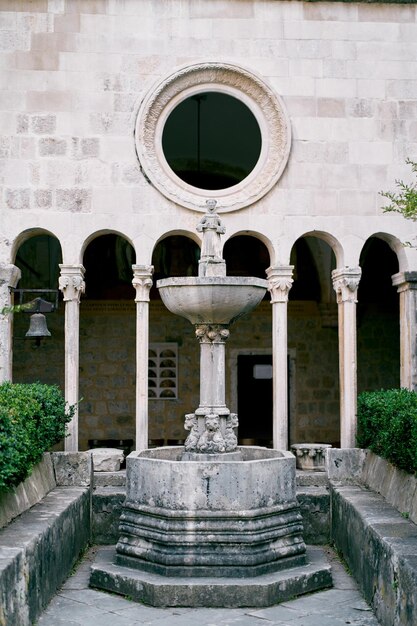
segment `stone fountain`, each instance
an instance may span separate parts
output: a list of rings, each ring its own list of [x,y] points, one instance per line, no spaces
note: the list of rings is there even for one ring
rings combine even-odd
[[[317,552],[308,556],[302,535],[303,527],[295,490],[295,457],[289,452],[237,445],[238,416],[225,406],[225,346],[231,324],[258,305],[266,292],[267,282],[259,278],[227,276],[221,249],[221,236],[226,231],[216,211],[216,201],[207,201],[207,211],[197,228],[202,234],[202,249],[198,277],[167,278],[156,283],[163,301],[171,312],[184,317],[194,324],[200,347],[200,402],[195,411],[185,416],[185,428],[189,433],[184,446],[162,448],[133,452],[127,459],[127,493],[119,527],[120,535],[115,551],[102,550],[91,572],[90,584],[156,606],[199,606],[214,607],[269,606],[300,594],[331,586],[330,567]]]

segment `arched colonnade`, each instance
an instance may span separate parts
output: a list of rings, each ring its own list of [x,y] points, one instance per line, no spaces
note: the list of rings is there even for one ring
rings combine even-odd
[[[329,277],[337,301],[340,411],[340,441],[342,447],[355,447],[357,379],[357,322],[356,315],[358,290],[361,277],[360,258],[365,242],[371,237],[384,241],[394,252],[398,260],[398,271],[392,275],[392,285],[399,291],[400,341],[400,385],[412,389],[416,387],[416,309],[417,271],[410,270],[406,249],[397,238],[386,233],[369,233],[367,238],[342,241],[329,233],[317,231],[302,232],[294,239],[283,239],[275,243],[265,234],[251,230],[233,232],[225,242],[226,247],[236,237],[255,237],[262,242],[269,254],[269,266],[266,271],[272,307],[273,435],[273,447],[286,449],[289,441],[287,337],[289,295],[294,281],[294,265],[290,262],[296,241],[304,238],[325,242],[334,259],[334,266]],[[80,304],[85,288],[86,275],[82,262],[87,247],[98,237],[112,232],[126,240],[133,247],[137,262],[131,264],[131,276],[136,306],[136,366],[135,370],[136,408],[136,449],[148,447],[148,365],[150,292],[153,282],[152,254],[159,243],[170,236],[185,236],[199,244],[197,234],[184,230],[169,231],[139,248],[133,240],[119,232],[107,230],[92,233],[77,245],[72,239],[70,249],[62,245],[62,261],[59,265],[59,287],[65,307],[65,398],[71,405],[79,401],[79,386]],[[11,247],[10,262],[1,266],[0,300],[1,308],[12,305],[10,289],[18,284],[21,272],[15,263],[18,250],[25,241],[40,234],[54,236],[52,232],[35,229],[19,233]],[[13,315],[1,315],[0,326],[2,352],[0,356],[0,380],[11,380],[13,368]],[[78,414],[70,423],[70,433],[65,442],[66,450],[78,450]]]

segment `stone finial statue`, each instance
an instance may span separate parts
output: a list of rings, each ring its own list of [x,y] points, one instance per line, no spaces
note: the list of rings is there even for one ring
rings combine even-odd
[[[226,275],[225,263],[222,257],[221,235],[225,233],[225,228],[216,211],[217,201],[213,199],[206,201],[207,211],[197,226],[197,231],[202,233],[202,244],[199,271],[199,276],[214,275]]]

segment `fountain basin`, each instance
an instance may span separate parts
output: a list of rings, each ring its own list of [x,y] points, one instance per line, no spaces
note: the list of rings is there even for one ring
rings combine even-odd
[[[214,276],[212,277],[181,277],[164,279],[157,281],[157,288],[166,307],[173,313],[187,319],[193,324],[226,324],[231,323],[257,306],[264,296],[267,288],[267,281],[259,278],[250,277]]]
[[[102,549],[91,570],[90,585],[130,597],[134,600],[155,606],[264,607],[330,586],[332,582],[330,566],[322,554],[306,549],[302,536],[302,523],[295,492],[295,458],[291,453],[254,447],[239,447],[242,461],[226,460],[224,454],[212,455],[212,460],[182,461],[184,447],[173,447],[134,452],[127,459],[127,495],[120,523],[120,538],[115,548]]]
[[[291,453],[261,448],[239,448],[243,461],[225,460],[222,454],[214,455],[212,460],[182,461],[183,447],[156,449],[132,453],[127,460],[127,493],[119,528],[120,536],[116,549],[116,563],[167,576],[227,576],[250,577],[305,563],[305,546],[302,536],[302,520],[296,500],[295,485],[295,458]]]

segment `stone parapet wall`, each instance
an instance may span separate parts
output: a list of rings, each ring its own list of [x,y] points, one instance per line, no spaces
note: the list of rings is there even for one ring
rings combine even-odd
[[[51,598],[68,575],[71,568],[90,539],[90,501],[89,488],[70,487],[54,489],[37,504],[0,532],[0,624],[18,624],[22,626],[29,626],[34,623]]]
[[[416,548],[417,530],[416,521],[417,483],[415,477],[399,470],[383,459],[367,450],[355,449],[338,450],[330,449],[327,453],[327,464],[330,481],[331,513],[331,536],[337,548],[341,552],[358,583],[365,598],[373,607],[378,619],[383,626],[413,626],[417,619],[417,607],[415,591],[417,580],[417,553]]]
[[[49,453],[45,453],[42,461],[35,466],[28,478],[17,486],[17,488],[9,492],[0,492],[0,529],[7,525],[13,519],[32,506],[36,504],[50,491],[56,487],[56,483],[52,460]]]
[[[341,486],[331,488],[332,538],[337,548],[343,555],[365,598],[372,606],[382,626],[414,626],[417,619],[417,607],[415,590],[417,582],[416,553],[417,530],[415,524],[404,518],[380,496],[357,485]]]

